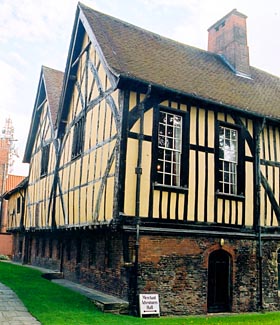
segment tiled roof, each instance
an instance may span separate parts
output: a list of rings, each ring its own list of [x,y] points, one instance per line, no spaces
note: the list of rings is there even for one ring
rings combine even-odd
[[[56,119],[59,106],[59,102],[62,89],[64,73],[60,71],[52,69],[48,67],[43,66],[42,68],[45,84],[50,111],[53,124],[55,126]]]
[[[149,84],[158,86],[173,90],[177,92],[216,102],[270,117],[280,118],[280,78],[255,68],[251,66],[251,79],[246,78],[235,75],[219,55],[186,45],[150,32],[94,10],[86,6],[79,4],[102,51],[109,68],[119,77],[123,76],[142,81]]]
[[[6,200],[9,199],[9,198],[12,194],[17,192],[24,188],[26,188],[28,183],[28,177],[22,176],[9,175],[8,177],[8,181],[10,177],[11,178],[11,182],[15,182],[12,184],[11,183],[11,187],[7,187],[6,185],[6,190],[3,196]]]
[[[6,182],[5,187],[5,191],[8,192],[13,189],[24,179],[25,179],[25,176],[11,175],[9,174],[7,179]]]
[[[30,158],[36,135],[40,119],[41,110],[37,110],[38,106],[42,103],[42,96],[45,96],[46,92],[46,98],[48,102],[52,121],[54,129],[56,125],[56,120],[59,106],[59,102],[62,89],[63,82],[63,78],[64,74],[62,72],[43,66],[41,70],[40,80],[32,116],[30,128],[28,136],[24,155],[23,162],[30,162]]]

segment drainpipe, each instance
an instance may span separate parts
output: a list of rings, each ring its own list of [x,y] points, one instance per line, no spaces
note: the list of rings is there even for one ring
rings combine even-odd
[[[138,284],[138,267],[139,247],[140,225],[140,192],[141,186],[142,164],[142,152],[144,133],[144,114],[145,104],[146,100],[150,97],[151,89],[151,85],[149,85],[145,97],[142,102],[138,104],[139,122],[140,122],[138,138],[138,150],[137,167],[135,168],[135,172],[137,176],[136,181],[136,196],[135,217],[136,233],[135,250],[134,273],[135,277],[134,286],[134,301],[133,303],[135,310],[134,309],[135,314],[138,314],[137,302]]]
[[[260,210],[260,202],[261,182],[260,159],[260,136],[263,131],[266,121],[264,117],[261,127],[257,130],[255,138],[255,142],[256,146],[255,152],[256,180],[256,200],[255,204],[256,214],[257,227],[258,245],[258,256],[259,278],[259,307],[261,311],[263,308],[263,272],[262,261],[263,257],[262,244],[261,219]]]

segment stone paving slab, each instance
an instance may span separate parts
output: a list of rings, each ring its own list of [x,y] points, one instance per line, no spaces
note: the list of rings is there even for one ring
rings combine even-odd
[[[26,308],[13,291],[1,283],[0,284],[0,325],[40,325],[41,323],[34,318],[27,310]]]

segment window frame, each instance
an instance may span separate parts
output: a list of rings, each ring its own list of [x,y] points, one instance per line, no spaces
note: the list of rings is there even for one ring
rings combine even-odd
[[[41,165],[40,176],[43,177],[47,175],[48,171],[49,163],[50,147],[50,143],[49,143],[45,145],[44,145],[41,150]]]
[[[161,105],[157,105],[154,109],[153,140],[153,151],[152,176],[152,180],[155,188],[170,191],[186,191],[188,188],[188,171],[189,163],[188,159],[189,157],[189,132],[186,131],[189,130],[189,112]],[[174,185],[170,184],[163,184],[159,182],[158,164],[159,158],[158,150],[159,148],[159,138],[160,116],[161,111],[167,114],[177,115],[181,117],[181,141],[180,164],[180,169],[179,184]]]
[[[245,189],[245,142],[242,127],[228,122],[217,121],[216,125],[215,138],[215,178],[216,182],[215,183],[216,194],[220,197],[225,196],[225,197],[240,198],[244,199]],[[220,158],[220,128],[227,128],[225,129],[233,130],[237,132],[237,154],[236,161],[237,159],[236,170],[236,193],[233,193],[230,191],[227,192],[223,191],[221,187],[223,183],[222,172],[223,171],[222,166],[222,162],[227,161]]]
[[[21,211],[21,197],[17,197],[16,209],[16,213],[19,214]]]
[[[85,116],[83,115],[74,123],[73,128],[72,148],[71,155],[71,159],[73,160],[81,156],[82,153],[84,148],[84,144],[85,126]]]

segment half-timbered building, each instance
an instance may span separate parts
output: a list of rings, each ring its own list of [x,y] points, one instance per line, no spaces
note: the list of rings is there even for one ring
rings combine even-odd
[[[243,312],[266,308],[271,310],[279,308],[280,272],[280,206],[280,78],[250,66],[246,32],[246,16],[234,10],[209,28],[209,45],[207,51],[176,42],[96,11],[79,3],[77,9],[62,87],[53,76],[49,84],[45,76],[51,72],[43,69],[40,81],[25,154],[25,161],[30,163],[24,230],[19,230],[25,238],[22,261],[58,269],[68,278],[128,300],[132,310],[137,310],[138,293],[159,293],[162,314],[199,314],[222,311]],[[61,95],[59,104],[52,110],[48,86]]]

